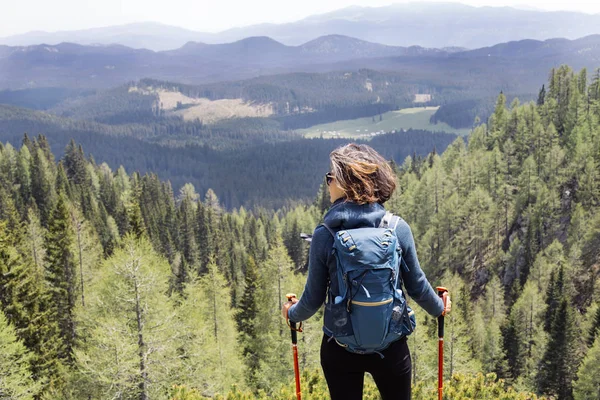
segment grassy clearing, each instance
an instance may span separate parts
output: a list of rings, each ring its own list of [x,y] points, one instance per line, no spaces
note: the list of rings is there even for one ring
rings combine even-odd
[[[199,119],[206,124],[213,124],[221,120],[233,118],[257,117],[268,117],[274,114],[273,108],[271,104],[261,104],[250,102],[246,102],[242,99],[226,99],[212,100],[205,98],[191,98],[179,92],[162,89],[152,89],[152,88],[140,89],[134,86],[129,88],[129,92],[139,92],[148,94],[153,93],[158,94],[159,97],[160,107],[170,115],[182,116],[184,120],[192,120]]]
[[[338,121],[330,123],[318,125],[298,131],[308,138],[323,136],[325,138],[369,138],[376,135],[379,132],[383,133],[387,132],[412,129],[420,129],[435,132],[441,132],[454,133],[460,135],[466,135],[471,131],[468,129],[455,129],[444,123],[432,124],[429,122],[432,115],[437,111],[438,107],[416,107],[383,113],[381,122],[378,115],[374,117],[375,123],[372,117]]]

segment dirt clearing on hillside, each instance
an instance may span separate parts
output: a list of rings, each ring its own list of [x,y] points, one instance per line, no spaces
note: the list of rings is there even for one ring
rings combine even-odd
[[[274,114],[273,108],[271,104],[262,104],[246,102],[242,99],[228,99],[212,100],[205,98],[194,98],[186,96],[180,92],[170,91],[163,89],[156,89],[148,88],[142,89],[135,87],[131,87],[129,91],[137,91],[145,93],[155,93],[159,95],[160,108],[164,110],[167,114],[182,116],[184,120],[193,120],[198,119],[207,125],[225,119],[233,118],[256,117],[268,117]]]

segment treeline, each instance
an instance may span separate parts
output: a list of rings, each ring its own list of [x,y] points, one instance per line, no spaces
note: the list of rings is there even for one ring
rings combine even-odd
[[[308,73],[297,73],[265,76],[248,80],[201,85],[190,85],[147,79],[139,81],[140,87],[159,88],[180,92],[189,97],[215,100],[229,98],[239,98],[245,101],[272,105],[275,115],[272,119],[280,123],[280,129],[284,130],[305,128],[319,124],[340,120],[368,117],[399,108],[412,107],[415,94],[428,92],[427,86],[407,80],[394,73],[385,73],[364,69],[351,72]]]
[[[37,88],[17,90],[4,90],[0,91],[0,104],[5,104],[37,110],[46,110],[66,100],[74,97],[91,95],[95,92],[91,90],[80,90],[57,87],[49,87],[45,88]]]
[[[397,106],[389,104],[375,103],[377,104],[370,104],[353,106],[341,107],[334,105],[324,107],[318,111],[301,114],[288,115],[276,118],[281,124],[281,128],[285,130],[304,129],[316,125],[335,121],[356,119],[359,118],[376,116],[389,111],[398,110]]]
[[[84,95],[70,97],[52,107],[49,111],[62,117],[99,122],[105,124],[128,124],[132,123],[149,124],[160,120],[162,116],[158,102],[158,95],[154,93],[143,93],[129,90],[130,86],[126,85],[105,91],[100,91],[94,94],[85,93]]]
[[[0,120],[0,138],[15,145],[21,142],[23,132],[37,133],[44,132],[54,154],[61,155],[72,137],[99,163],[105,162],[109,165],[122,165],[129,171],[157,174],[162,179],[169,180],[176,191],[187,183],[191,183],[203,194],[211,187],[219,197],[225,208],[262,206],[276,209],[288,204],[311,201],[328,166],[328,153],[345,141],[337,139],[297,139],[294,135],[282,133],[252,134],[251,127],[245,132],[211,130],[195,137],[192,124],[165,123],[155,125],[156,129],[166,130],[170,133],[155,139],[149,138],[142,140],[137,135],[141,132],[152,134],[142,127],[140,131],[134,126],[111,126],[50,116],[21,109],[0,107],[0,111],[13,112]],[[416,154],[423,156],[435,148],[441,153],[456,136],[422,131],[408,131],[378,136],[372,139],[371,144],[399,164],[409,155]],[[198,144],[181,145],[182,137],[196,140]],[[189,134],[183,129],[189,129]]]
[[[277,115],[285,115],[303,113],[313,110],[321,110],[329,105],[341,108],[379,103],[406,106],[411,105],[415,94],[419,93],[427,87],[402,78],[400,74],[392,72],[382,72],[366,69],[359,69],[351,72],[341,71],[322,73],[295,73],[264,76],[246,80],[223,82],[201,85],[191,85],[148,79],[143,79],[138,83],[141,88],[159,88],[181,92],[188,97],[214,100],[230,98],[240,98],[247,102],[273,103],[274,110]]]
[[[443,105],[430,117],[430,122],[436,124],[439,122],[444,122],[454,128],[472,127],[476,125],[476,119],[479,118],[481,120],[486,121],[493,111],[494,109],[494,103],[482,100],[471,99]]]
[[[60,141],[53,150],[62,151],[71,137],[95,142],[113,140],[117,142],[124,138],[131,138],[153,143],[160,143],[171,147],[190,145],[206,146],[218,150],[235,150],[260,143],[284,141],[299,137],[299,135],[289,132],[281,132],[276,122],[263,119],[244,119],[234,122],[226,120],[215,126],[207,127],[199,121],[186,122],[177,118],[168,118],[129,124],[111,125],[91,121],[60,117],[47,113],[9,106],[0,105],[0,140],[19,143],[24,132],[44,133],[54,145],[55,137]],[[95,147],[85,146],[93,151]],[[96,139],[88,138],[96,135]]]

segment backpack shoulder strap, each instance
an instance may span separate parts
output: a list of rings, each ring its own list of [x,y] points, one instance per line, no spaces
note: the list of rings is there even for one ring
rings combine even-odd
[[[335,232],[325,223],[320,224],[325,227],[327,229],[334,239],[335,239]]]
[[[382,220],[379,226],[381,228],[391,228],[395,236],[396,234],[395,230],[398,224],[402,219],[402,218],[388,211],[387,211]],[[402,250],[398,242],[398,250],[400,257],[400,264],[401,270],[399,275],[403,272],[408,272],[409,269],[404,260],[402,256]],[[396,285],[397,281],[400,276],[396,276]]]
[[[379,227],[382,228],[391,228],[394,232],[397,226],[397,225],[401,219],[401,218],[388,211],[387,210],[381,221]]]

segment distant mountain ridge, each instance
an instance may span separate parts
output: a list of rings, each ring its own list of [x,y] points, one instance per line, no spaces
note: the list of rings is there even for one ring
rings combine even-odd
[[[84,87],[101,88],[115,86],[130,80],[137,80],[148,77],[172,80],[184,83],[198,83],[249,78],[260,75],[284,72],[301,71],[316,64],[336,63],[348,60],[389,57],[441,56],[450,54],[446,51],[413,46],[409,48],[381,45],[339,35],[319,38],[299,46],[288,46],[267,37],[251,37],[227,44],[210,44],[189,42],[179,49],[159,52],[143,49],[134,49],[120,45],[83,45],[68,43],[14,47],[0,46],[0,88],[14,89],[45,86]]]
[[[543,40],[559,37],[574,39],[593,34],[600,34],[600,14],[593,15],[575,12],[548,12],[507,7],[474,7],[456,3],[405,3],[379,7],[364,7],[354,6],[323,14],[310,16],[295,22],[279,24],[262,24],[230,29],[217,33],[204,33],[158,23],[148,22],[74,31],[50,32],[31,32],[0,39],[0,44],[15,46],[25,46],[43,43],[55,45],[62,42],[74,41],[80,44],[121,44],[133,48],[148,48],[156,51],[178,49],[187,42],[222,43],[234,42],[249,37],[266,36],[287,45],[299,45],[323,36],[334,35],[344,35],[371,42],[394,46],[409,46],[416,45],[427,48],[461,47],[475,49],[500,43],[528,39]]]
[[[121,45],[87,46],[69,43],[20,47],[0,46],[0,90],[48,87],[59,87],[80,89],[113,87],[132,81],[150,78],[187,84],[202,84],[223,81],[232,81],[282,73],[303,72],[355,71],[362,68],[393,71],[415,71],[428,76],[459,68],[458,73],[473,69],[474,65],[486,69],[494,68],[499,63],[508,63],[506,67],[527,75],[532,70],[546,71],[565,62],[576,68],[586,67],[594,69],[600,66],[600,35],[593,35],[576,40],[552,39],[544,41],[528,40],[498,44],[490,47],[467,51],[429,49],[416,46],[408,47],[388,46],[337,35],[318,38],[299,46],[288,46],[266,37],[251,37],[232,43],[215,45],[191,42],[176,50],[159,52],[143,49],[133,49]]]

